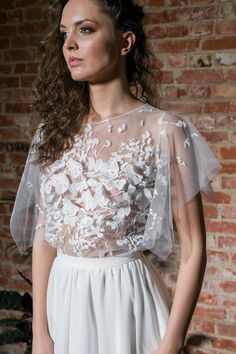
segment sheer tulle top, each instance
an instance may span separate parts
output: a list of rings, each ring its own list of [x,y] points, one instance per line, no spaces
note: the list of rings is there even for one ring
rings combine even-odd
[[[126,255],[141,250],[149,249],[164,260],[171,251],[173,243],[173,208],[180,208],[201,190],[211,190],[209,177],[212,173],[219,169],[219,164],[204,140],[191,122],[173,113],[163,111],[148,104],[143,105],[127,113],[97,122],[84,124],[81,134],[76,136],[72,150],[64,152],[63,156],[48,167],[44,173],[32,165],[36,152],[31,146],[26,165],[17,194],[10,225],[12,235],[20,251],[23,251],[32,245],[36,233],[40,233],[43,238],[62,253],[80,257],[100,257]],[[40,139],[37,131],[33,141]]]

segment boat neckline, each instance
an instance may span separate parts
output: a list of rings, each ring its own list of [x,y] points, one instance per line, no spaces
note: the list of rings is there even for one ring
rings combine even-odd
[[[82,124],[84,125],[89,125],[93,126],[94,125],[98,125],[108,122],[110,122],[116,119],[127,115],[137,111],[143,108],[149,104],[147,103],[145,103],[139,106],[134,109],[130,110],[127,112],[117,115],[104,119],[101,120],[96,122],[86,122]]]

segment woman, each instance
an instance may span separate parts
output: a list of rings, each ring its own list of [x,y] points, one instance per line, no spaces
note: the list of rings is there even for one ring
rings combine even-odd
[[[44,52],[36,86],[34,108],[38,114],[40,123],[32,143],[23,176],[18,190],[10,225],[12,235],[21,252],[32,245],[33,307],[33,354],[174,354],[181,353],[189,324],[199,295],[206,263],[205,231],[200,190],[211,191],[208,177],[220,167],[218,163],[197,130],[191,123],[175,114],[158,109],[153,104],[156,93],[152,91],[151,80],[152,75],[148,68],[150,58],[141,22],[143,17],[142,8],[131,1],[105,0],[54,0],[50,10],[51,29],[43,45]],[[180,265],[174,298],[171,304],[167,290],[156,269],[141,251],[150,250],[164,260],[171,252],[173,242],[173,215],[177,229],[181,248]]]

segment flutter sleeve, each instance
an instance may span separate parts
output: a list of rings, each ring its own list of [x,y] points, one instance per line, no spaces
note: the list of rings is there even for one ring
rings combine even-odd
[[[197,194],[201,191],[205,194],[212,200],[214,200],[214,194],[211,184],[211,179],[212,175],[218,172],[221,166],[206,142],[194,125],[190,121],[179,116],[171,112],[165,112],[164,116],[158,120],[156,132],[157,138],[155,153],[155,164],[156,174],[153,192],[144,233],[145,246],[164,261],[172,251],[174,241],[173,218],[173,214],[176,213]]]
[[[42,213],[42,199],[40,196],[40,182],[42,173],[40,167],[33,163],[36,159],[37,155],[35,146],[40,140],[40,125],[39,125],[32,140],[28,154],[25,166],[17,192],[10,220],[10,233],[21,254],[33,245],[36,228],[42,225],[43,220]]]

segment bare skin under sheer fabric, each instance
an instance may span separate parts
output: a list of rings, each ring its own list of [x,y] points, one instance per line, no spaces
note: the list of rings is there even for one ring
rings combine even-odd
[[[218,170],[220,166],[204,139],[190,121],[172,112],[167,112],[144,103],[141,107],[125,114],[94,123],[84,124],[82,134],[76,136],[73,148],[52,164],[43,172],[36,166],[32,164],[36,154],[33,143],[40,140],[40,124],[37,130],[32,143],[23,175],[18,190],[10,223],[11,234],[21,252],[32,246],[36,229],[54,247],[63,254],[81,257],[127,256],[138,251],[148,249],[165,260],[172,250],[174,232],[172,220],[173,210],[178,210],[201,190],[211,194],[210,178],[212,174]]]

